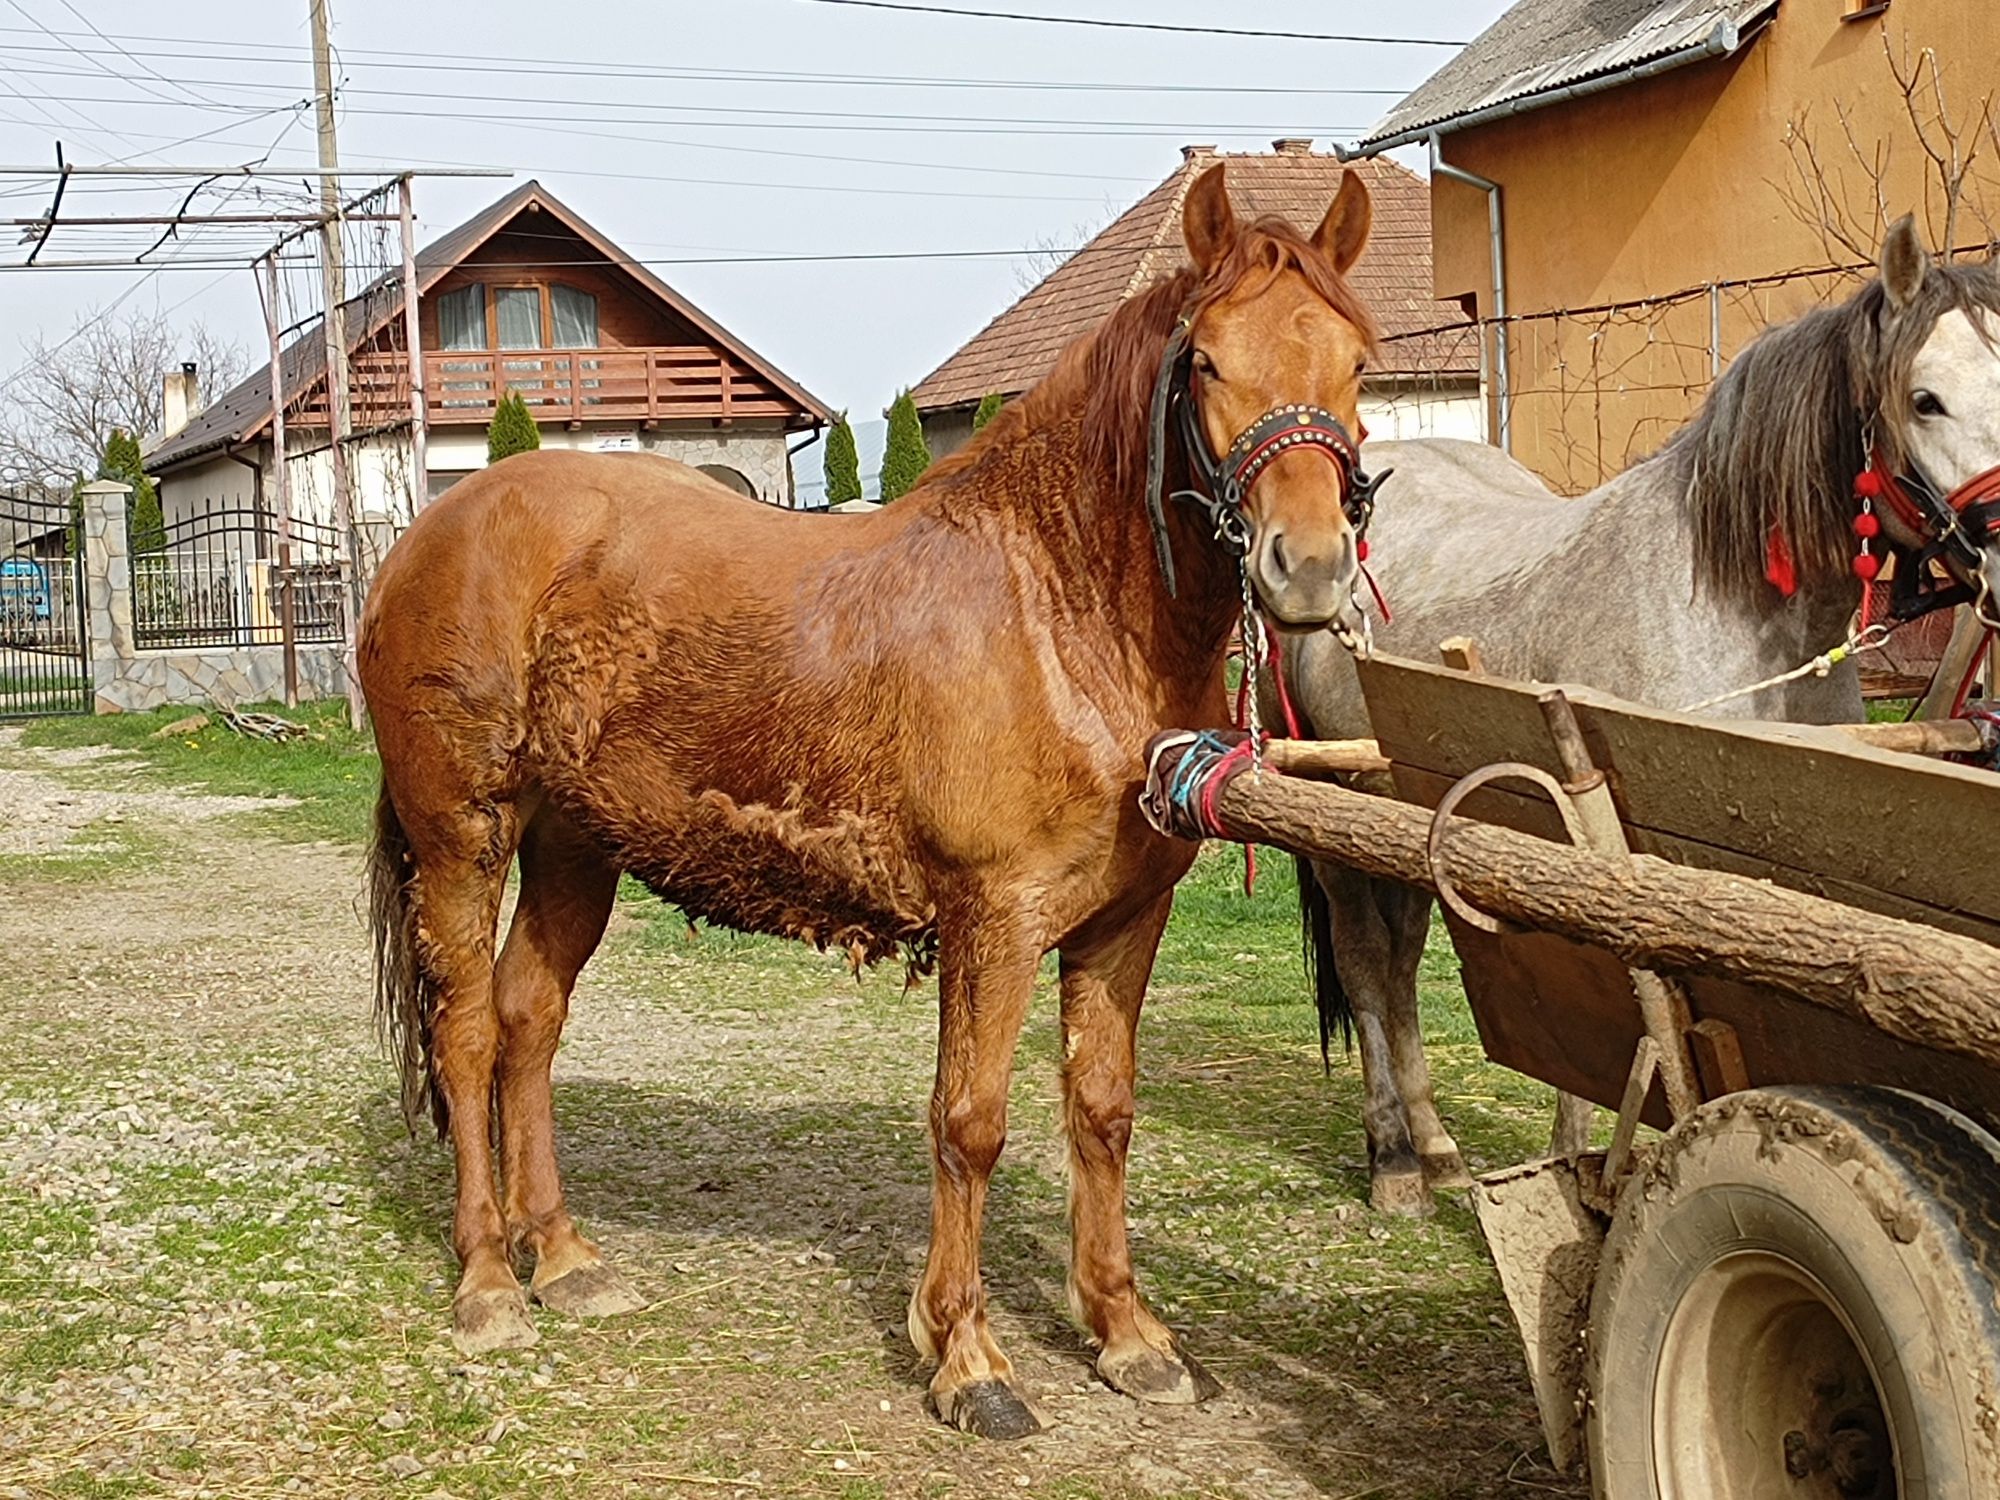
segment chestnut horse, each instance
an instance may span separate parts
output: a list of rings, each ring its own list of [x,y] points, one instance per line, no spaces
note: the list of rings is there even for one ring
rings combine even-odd
[[[1191,264],[1128,300],[910,496],[866,517],[804,517],[742,500],[684,466],[650,456],[541,451],[472,475],[418,517],[382,565],[362,620],[358,661],[383,763],[371,881],[380,1015],[400,1055],[406,1113],[431,1112],[456,1153],[454,1337],[469,1352],[536,1340],[512,1255],[532,1256],[534,1300],[571,1315],[627,1311],[640,1300],[569,1218],[556,1162],[549,1073],[576,976],[601,939],[622,870],[697,918],[845,949],[858,964],[897,954],[939,973],[939,1039],[930,1117],[933,1185],[929,1257],[907,1317],[940,1417],[983,1436],[1021,1436],[1038,1426],[988,1325],[978,1254],[987,1183],[1003,1144],[1012,1056],[1044,952],[1060,951],[1063,1115],[1072,1174],[1069,1302],[1110,1385],[1148,1401],[1194,1402],[1217,1388],[1136,1292],[1124,1207],[1139,1010],[1172,897],[1194,849],[1149,831],[1137,804],[1144,745],[1162,727],[1224,722],[1223,658],[1250,578],[1265,614],[1300,628],[1351,626],[1358,542],[1347,512],[1357,475],[1321,434],[1229,472],[1242,564],[1198,507],[1161,506],[1177,597],[1157,561],[1147,462],[1158,441],[1147,398],[1183,348],[1180,398],[1197,424],[1163,438],[1167,482],[1214,473],[1212,456],[1296,410],[1358,432],[1356,402],[1373,326],[1344,277],[1366,241],[1371,209],[1360,179],[1349,175],[1311,238],[1278,221],[1238,223],[1218,165],[1191,187],[1182,222]],[[520,900],[503,948],[494,951],[504,878],[518,855]]]

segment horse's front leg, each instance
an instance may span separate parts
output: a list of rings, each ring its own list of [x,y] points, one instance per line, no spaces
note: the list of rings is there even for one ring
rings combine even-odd
[[[987,1184],[1005,1143],[1008,1092],[1016,1042],[1035,984],[1039,953],[1036,941],[1004,918],[940,923],[940,1016],[936,1079],[929,1112],[934,1172],[931,1233],[928,1263],[911,1301],[907,1329],[920,1354],[938,1365],[929,1389],[939,1417],[968,1432],[991,1438],[1016,1438],[1035,1433],[1042,1425],[1013,1383],[1012,1366],[989,1330],[979,1257]]]
[[[1131,1261],[1126,1220],[1126,1161],[1133,1123],[1137,1025],[1152,964],[1171,904],[1170,892],[1124,927],[1093,942],[1061,951],[1062,1094],[1071,1173],[1072,1256],[1068,1292],[1072,1315],[1099,1350],[1097,1371],[1113,1388],[1145,1401],[1188,1404],[1205,1399],[1221,1389],[1139,1297]]]

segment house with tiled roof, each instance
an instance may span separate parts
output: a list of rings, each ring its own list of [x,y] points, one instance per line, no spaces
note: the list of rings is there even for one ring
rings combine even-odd
[[[549,448],[649,450],[690,463],[742,494],[779,506],[794,503],[789,445],[831,421],[826,405],[538,183],[530,180],[416,253],[418,351],[410,357],[401,276],[384,276],[345,305],[354,440],[347,446],[356,517],[406,523],[413,509],[486,463],[486,431],[501,397],[519,392]],[[222,507],[268,513],[274,504],[273,382],[268,364],[201,410],[189,410],[189,371],[167,375],[167,430],[150,438],[144,456],[168,521]],[[326,521],[332,516],[324,336],[317,320],[285,346],[281,359],[289,500],[295,516]],[[424,476],[413,476],[411,372],[420,371]]]
[[[1321,220],[1347,169],[1334,154],[1315,152],[1309,139],[1279,139],[1270,153],[1223,153],[1204,145],[1186,146],[1175,171],[993,320],[913,389],[932,454],[951,453],[970,437],[974,411],[987,392],[1013,397],[1048,373],[1061,349],[1093,327],[1124,299],[1185,262],[1180,207],[1195,178],[1218,162],[1226,163],[1228,189],[1239,216],[1278,215],[1309,234]],[[1423,181],[1392,161],[1355,163],[1371,192],[1374,210],[1372,238],[1349,277],[1381,324],[1385,339],[1364,391],[1363,416],[1374,436],[1481,436],[1479,346],[1458,303],[1437,301],[1432,291],[1429,193]]]

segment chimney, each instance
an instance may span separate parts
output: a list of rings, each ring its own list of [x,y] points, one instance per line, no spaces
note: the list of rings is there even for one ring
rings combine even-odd
[[[166,374],[163,380],[163,404],[160,436],[164,438],[173,436],[184,428],[197,409],[198,394],[198,367],[193,361],[182,362],[179,370]]]
[[[1273,148],[1278,154],[1291,156],[1312,154],[1312,138],[1280,138],[1273,141]]]
[[[1197,159],[1215,155],[1216,146],[1212,144],[1184,144],[1181,149],[1184,162],[1191,162]]]

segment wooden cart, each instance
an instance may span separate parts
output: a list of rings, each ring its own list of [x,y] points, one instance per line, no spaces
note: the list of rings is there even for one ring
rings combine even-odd
[[[1839,730],[1720,722],[1652,710],[1582,689],[1557,690],[1381,658],[1361,670],[1371,718],[1399,802],[1289,775],[1236,776],[1217,803],[1228,832],[1440,889],[1482,1040],[1492,1060],[1620,1112],[1609,1150],[1528,1164],[1482,1177],[1472,1198],[1522,1334],[1552,1456],[1565,1467],[1587,1457],[1595,1493],[1609,1500],[1850,1500],[1854,1497],[2000,1497],[2000,1141],[2000,776],[1880,749]],[[1293,761],[1357,759],[1321,749],[1293,751]]]

